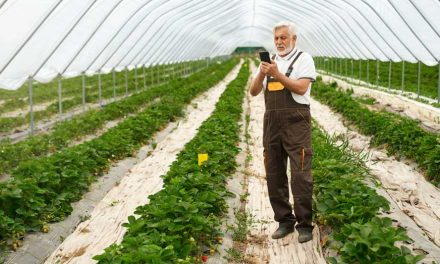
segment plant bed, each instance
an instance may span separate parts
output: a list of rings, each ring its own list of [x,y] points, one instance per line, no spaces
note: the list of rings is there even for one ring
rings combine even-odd
[[[336,251],[337,255],[326,259],[331,263],[415,263],[423,258],[423,256],[413,256],[408,248],[404,246],[398,247],[395,242],[403,242],[409,240],[405,230],[394,226],[391,219],[377,215],[390,209],[387,201],[364,183],[366,177],[370,177],[368,170],[363,164],[362,159],[346,149],[348,144],[335,145],[335,141],[319,130],[315,125],[312,133],[314,153],[313,166],[315,211],[316,221],[326,233],[330,233],[330,236],[323,235],[322,244],[332,250]]]
[[[230,194],[226,189],[226,178],[233,173],[236,167],[235,157],[239,151],[236,144],[239,140],[239,127],[238,122],[241,116],[244,93],[244,87],[249,77],[249,70],[246,65],[241,69],[237,78],[229,84],[216,106],[215,110],[209,119],[202,124],[197,135],[185,147],[171,167],[169,172],[164,177],[164,188],[156,194],[150,196],[149,204],[138,207],[135,213],[138,217],[130,216],[125,226],[128,230],[121,244],[115,244],[107,248],[104,253],[94,258],[101,263],[200,263],[206,260],[208,252],[216,246],[220,239],[221,216],[226,213],[226,204],[225,200]],[[202,152],[209,153],[209,160],[200,167],[197,163],[197,154]]]
[[[222,79],[231,68],[236,64],[237,60],[233,60],[217,66],[218,70],[210,72],[207,77],[190,83],[183,79],[173,91],[162,97],[160,102],[151,104],[146,110],[133,117],[128,118],[99,137],[87,142],[64,150],[47,157],[37,158],[20,164],[12,173],[13,178],[0,184],[0,244],[18,244],[24,233],[30,231],[47,231],[47,222],[60,221],[72,211],[71,203],[81,198],[82,194],[87,190],[89,185],[95,178],[107,170],[112,161],[119,160],[132,155],[142,144],[147,142],[155,132],[161,129],[167,123],[183,115],[182,108],[197,95]]]
[[[323,103],[329,105],[332,109],[341,114],[351,123],[355,125],[362,134],[372,136],[372,144],[377,146],[382,145],[386,148],[387,152],[391,155],[403,156],[416,161],[420,168],[424,170],[428,179],[435,185],[440,184],[440,139],[439,135],[427,132],[418,126],[418,122],[402,116],[384,111],[375,112],[369,110],[356,99],[352,97],[352,92],[349,91],[345,92],[337,88],[335,83],[331,85],[326,85],[319,81],[314,87],[314,97]]]

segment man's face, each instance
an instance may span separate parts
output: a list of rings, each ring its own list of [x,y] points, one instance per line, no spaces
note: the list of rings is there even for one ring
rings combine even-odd
[[[278,54],[282,56],[287,54],[295,47],[296,43],[296,35],[292,36],[291,37],[288,31],[288,27],[281,27],[275,31],[274,38],[274,43],[278,52]]]

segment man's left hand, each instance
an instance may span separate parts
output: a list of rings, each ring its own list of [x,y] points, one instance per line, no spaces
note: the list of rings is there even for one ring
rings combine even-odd
[[[266,74],[273,77],[276,77],[279,73],[277,65],[275,61],[271,61],[271,63],[263,62],[261,64],[262,71]]]

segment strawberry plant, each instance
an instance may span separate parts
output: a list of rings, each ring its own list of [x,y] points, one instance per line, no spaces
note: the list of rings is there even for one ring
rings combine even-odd
[[[71,203],[79,199],[93,181],[107,170],[111,162],[130,156],[157,131],[176,118],[183,115],[183,107],[198,94],[212,86],[224,77],[238,60],[233,60],[212,68],[210,74],[206,74],[193,82],[189,83],[185,80],[175,80],[174,91],[163,96],[160,102],[153,102],[142,112],[137,115],[126,119],[118,125],[108,130],[99,137],[79,145],[67,148],[50,156],[37,158],[23,162],[12,172],[12,179],[0,183],[0,220],[8,225],[0,225],[0,241],[11,241],[14,232],[31,231],[37,231],[48,222],[63,220],[72,210]]]
[[[369,81],[370,85],[376,85],[376,80],[377,62],[379,65],[379,85],[385,87],[389,87],[396,90],[401,90],[402,82],[402,62],[391,62],[391,79],[389,79],[389,70],[390,62],[385,62],[373,60],[369,60],[369,77],[367,80],[367,60],[356,60],[337,58],[324,58],[327,60],[324,66],[323,58],[317,58],[317,68],[327,72],[328,71],[341,76],[352,77],[366,82]],[[420,94],[432,98],[437,98],[438,94],[438,66],[428,66],[422,63],[421,65]],[[418,63],[413,63],[405,62],[405,70],[404,91],[409,91],[417,93],[418,81]],[[351,66],[353,60],[353,73]],[[344,67],[347,63],[347,68]]]
[[[68,146],[74,140],[86,135],[92,134],[104,127],[105,123],[118,118],[122,118],[127,115],[136,113],[140,108],[145,107],[155,99],[159,98],[168,93],[168,89],[177,89],[181,85],[182,79],[177,79],[162,85],[152,87],[142,92],[109,104],[98,110],[91,110],[72,119],[57,123],[49,134],[33,136],[15,144],[5,140],[0,142],[0,174],[9,173],[11,169],[17,167],[19,163],[39,156],[43,156],[60,150]],[[211,67],[186,78],[186,81],[191,83],[201,78],[205,78],[209,77],[208,72],[212,72],[213,68]],[[205,80],[209,83],[213,84],[216,80]]]
[[[440,137],[436,134],[424,131],[419,125],[417,121],[395,114],[387,112],[385,110],[377,112],[371,111],[360,103],[358,100],[352,97],[352,91],[345,92],[336,88],[336,83],[330,85],[326,85],[319,81],[314,89],[314,97],[323,103],[327,104],[334,110],[340,113],[363,133],[372,137],[372,145],[384,145],[390,154],[400,156],[404,156],[417,162],[420,168],[425,169],[427,178],[435,184],[440,184]]]
[[[364,183],[364,179],[371,176],[360,158],[351,152],[346,150],[347,145],[335,146],[333,140],[315,127],[312,136],[314,155],[312,172],[314,177],[314,195],[315,221],[320,225],[324,225],[331,228],[332,232],[326,246],[336,250],[337,256],[328,259],[329,263],[415,263],[423,258],[423,256],[413,256],[407,247],[397,247],[396,242],[409,240],[404,229],[392,226],[392,221],[387,218],[379,218],[377,213],[389,210],[389,205],[387,201]]]
[[[126,224],[127,232],[121,244],[108,247],[103,254],[93,257],[101,263],[200,263],[207,260],[207,255],[210,251],[205,252],[204,248],[211,248],[217,244],[220,233],[221,217],[226,211],[227,207],[225,198],[231,195],[226,189],[226,179],[236,168],[235,157],[239,151],[235,143],[239,141],[239,127],[237,123],[241,115],[244,92],[244,87],[248,79],[249,71],[248,66],[243,66],[237,78],[230,83],[217,104],[214,112],[200,127],[197,134],[178,155],[177,159],[172,165],[168,173],[164,177],[164,186],[162,190],[150,196],[148,204],[138,207],[135,212],[138,217],[130,216]],[[197,154],[202,150],[209,154],[210,159],[198,167]],[[166,249],[170,250],[166,256],[160,252]],[[145,252],[144,248],[152,248],[156,250]]]

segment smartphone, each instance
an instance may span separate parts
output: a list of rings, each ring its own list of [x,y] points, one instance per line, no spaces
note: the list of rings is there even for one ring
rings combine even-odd
[[[265,61],[263,62],[271,63],[271,61],[269,53],[270,52],[264,51],[260,52],[259,51],[260,60],[261,62]]]

